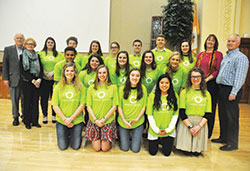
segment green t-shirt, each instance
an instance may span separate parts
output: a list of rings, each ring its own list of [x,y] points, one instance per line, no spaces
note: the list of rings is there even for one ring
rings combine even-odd
[[[74,61],[80,65],[82,68],[81,64],[83,59],[83,55],[82,55],[79,53],[77,53],[77,54]]]
[[[56,85],[53,91],[52,100],[51,104],[54,106],[58,106],[61,110],[65,117],[67,117],[67,118],[73,115],[74,113],[78,108],[81,104],[85,104],[86,102],[85,96],[86,90],[82,85],[82,91],[76,91],[76,90],[73,84],[69,85],[65,85],[63,88],[61,83],[60,83]],[[84,120],[83,114],[81,112],[72,122],[73,124],[77,124],[83,122]],[[56,120],[60,123],[64,125],[65,125],[62,119],[57,115],[56,116]]]
[[[143,97],[138,101],[136,100],[137,96],[137,90],[132,88],[128,98],[129,99],[124,99],[123,94],[124,96],[124,91],[123,93],[124,86],[121,86],[119,89],[119,107],[121,107],[126,121],[129,122],[132,120],[137,118],[141,111],[143,107],[146,107],[147,99],[147,91],[145,87],[145,86],[142,85],[143,93]],[[119,115],[118,118],[118,122],[121,127],[128,129],[132,129],[137,127],[144,123],[144,119],[144,115],[143,115],[138,122],[132,124],[131,128],[128,128]]]
[[[206,90],[206,95],[204,98],[201,91],[199,90],[195,90],[191,88],[189,90],[185,89],[181,92],[180,97],[180,104],[179,108],[182,109],[180,108],[186,109],[186,115],[191,116],[204,116],[206,112],[211,113],[211,97],[209,92],[207,91]]]
[[[116,86],[115,85],[103,86],[98,86],[96,91],[94,88],[94,85],[92,85],[88,88],[87,93],[87,106],[91,107],[97,120],[101,120],[110,110],[113,106],[117,106],[118,104],[118,91]],[[111,117],[106,120],[105,124],[111,123],[115,119],[115,115],[114,113]],[[94,119],[89,115],[90,120],[94,123]]]
[[[154,70],[150,69],[152,70],[148,71],[146,69],[145,76],[142,80],[142,84],[146,87],[147,91],[148,96],[149,95],[157,82],[158,79],[161,74],[159,67],[158,67]]]
[[[104,62],[107,67],[108,67],[109,71],[113,70],[114,69],[115,71],[116,65],[116,58],[111,57],[113,56],[108,56],[105,58],[105,62]]]
[[[172,80],[173,88],[174,86],[174,90],[178,95],[179,93],[181,88],[185,88],[186,85],[187,75],[184,71],[182,67],[179,67],[177,71],[175,72],[173,72]],[[161,67],[164,69],[160,70],[164,73],[166,73],[167,67],[168,66]]]
[[[193,61],[191,64],[189,61],[188,56],[183,56],[183,59],[181,63],[180,64],[180,65],[184,70],[185,73],[188,73],[195,65],[197,59],[194,57],[193,56]]]
[[[96,76],[96,72],[91,73],[93,72],[91,72],[89,75],[87,72],[87,70],[84,70],[80,72],[79,77],[80,80],[86,88],[87,88],[94,83]]]
[[[166,48],[164,50],[160,51],[156,49],[151,50],[154,54],[155,58],[155,62],[157,63],[157,65],[161,66],[159,65],[164,65],[168,63],[170,55],[171,55],[172,51]]]
[[[127,80],[126,71],[124,71],[120,70],[120,75],[119,77],[116,75],[115,68],[111,70],[110,71],[110,76],[111,82],[119,87],[125,84],[126,80]]]
[[[48,51],[47,56],[45,52],[46,51],[41,51],[37,53],[40,55],[41,62],[43,66],[43,68],[46,72],[50,72],[54,71],[54,66],[60,61],[64,60],[64,58],[61,52],[57,51],[58,53],[59,54],[55,57],[54,58],[53,53],[49,52]],[[47,80],[49,80],[44,74],[43,78]]]
[[[55,65],[54,70],[54,81],[60,81],[62,72],[63,70],[64,65],[67,63],[66,60],[63,60],[59,62]],[[81,70],[81,66],[77,63],[75,63],[76,67],[78,71],[79,74]]]
[[[167,96],[161,96],[161,106],[158,110],[153,107],[154,103],[155,94],[153,91],[149,96],[147,106],[146,114],[148,115],[152,115],[155,121],[156,125],[160,130],[168,128],[172,118],[174,115],[178,115],[179,111],[178,108],[175,112],[173,109],[174,107],[173,105],[171,109],[169,109],[169,107],[167,104]],[[149,133],[154,136],[159,137],[166,137],[170,135],[174,132],[174,130],[170,132],[163,136],[158,134],[159,133],[155,133],[149,123]],[[178,105],[178,96],[176,93],[177,103]]]
[[[135,54],[130,54],[129,57],[129,62],[132,68],[136,68],[140,69],[142,57],[142,55],[138,56],[133,55]]]
[[[82,60],[81,63],[82,70],[84,67],[85,67],[88,62],[89,59],[92,54],[88,55],[85,55]],[[101,56],[101,57],[104,63],[104,61],[105,61],[103,56]]]

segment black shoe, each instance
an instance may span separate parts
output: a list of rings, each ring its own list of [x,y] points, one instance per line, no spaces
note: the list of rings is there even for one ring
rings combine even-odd
[[[14,125],[12,126],[18,126],[19,125],[19,121],[18,117],[16,119],[15,117],[12,124]]]
[[[26,126],[25,124],[26,129],[31,129],[31,126],[27,124]]]
[[[226,143],[226,141],[224,141],[220,138],[216,139],[212,139],[211,142],[216,143]]]
[[[237,147],[233,147],[233,146],[228,144],[226,145],[225,145],[219,148],[220,150],[225,151],[231,151],[239,149]]]
[[[47,124],[48,122],[48,118],[46,117],[44,117],[42,122],[44,123],[42,124]]]
[[[32,126],[34,126],[38,128],[41,128],[41,125],[37,123],[38,124],[32,124]]]
[[[202,154],[198,152],[197,152],[195,152],[191,153],[195,156],[198,156]]]

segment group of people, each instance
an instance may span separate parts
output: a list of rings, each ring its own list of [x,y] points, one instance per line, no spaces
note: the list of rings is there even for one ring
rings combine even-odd
[[[156,49],[141,52],[143,43],[139,40],[133,41],[134,54],[129,55],[127,51],[120,51],[120,46],[118,42],[112,42],[110,46],[110,56],[104,57],[102,53],[100,42],[96,40],[92,41],[87,55],[83,56],[76,51],[78,41],[76,37],[69,37],[66,42],[67,46],[63,53],[56,50],[56,42],[52,37],[48,37],[45,42],[44,47],[40,52],[35,52],[36,42],[33,38],[24,39],[23,34],[16,34],[14,39],[16,44],[5,48],[3,62],[3,78],[5,85],[9,86],[10,95],[12,100],[13,126],[19,125],[19,99],[22,95],[22,118],[26,128],[31,130],[31,126],[41,127],[38,121],[39,113],[38,106],[39,96],[41,96],[41,105],[44,125],[48,123],[48,100],[52,94],[52,122],[56,123],[57,141],[59,149],[64,150],[70,146],[74,149],[81,148],[83,126],[86,126],[85,138],[91,140],[94,151],[108,151],[111,147],[111,143],[119,138],[121,151],[126,151],[130,149],[134,152],[140,151],[143,132],[146,131],[149,147],[149,154],[154,155],[159,151],[159,144],[162,144],[162,153],[166,156],[170,156],[173,145],[187,155],[193,155],[197,156],[207,149],[207,140],[212,136],[217,100],[219,102],[220,138],[211,140],[216,143],[226,143],[220,149],[225,151],[238,150],[239,112],[239,103],[242,93],[242,86],[245,81],[248,70],[249,62],[247,57],[239,51],[240,37],[236,34],[229,35],[227,45],[228,51],[225,57],[218,49],[218,40],[214,34],[209,35],[204,44],[204,50],[196,57],[192,55],[191,44],[190,40],[181,41],[179,52],[165,48],[166,40],[163,35],[156,36]]]

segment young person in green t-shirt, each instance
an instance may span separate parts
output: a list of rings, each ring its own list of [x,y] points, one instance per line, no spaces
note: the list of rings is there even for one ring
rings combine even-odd
[[[95,151],[99,151],[101,150],[105,152],[109,150],[113,141],[117,138],[117,133],[115,121],[115,116],[114,114],[118,104],[118,93],[116,85],[112,85],[109,77],[109,73],[108,68],[104,65],[100,65],[97,69],[97,74],[94,85],[90,86],[87,91],[87,108],[89,115],[90,120],[88,121],[86,129],[86,139],[92,141],[92,145]]]
[[[162,151],[165,156],[170,156],[173,145],[175,136],[175,128],[178,117],[179,110],[178,109],[178,95],[174,91],[172,81],[168,74],[164,74],[159,77],[156,86],[156,90],[149,95],[147,106],[147,112],[149,123],[148,139],[149,141],[149,153],[155,156],[158,151],[160,140],[162,143]]]
[[[144,127],[143,125],[144,121],[144,114],[146,106],[147,100],[147,92],[145,86],[142,85],[141,80],[141,75],[139,69],[133,68],[129,73],[125,84],[126,85],[119,88],[119,105],[118,110],[119,114],[118,118],[120,138],[120,147],[122,151],[128,151],[130,146],[130,138],[132,138],[131,146],[131,150],[134,152],[139,152],[141,147],[141,143],[142,135]],[[132,134],[132,137],[130,137],[130,134]]]
[[[90,44],[89,50],[88,54],[83,57],[83,60],[81,60],[81,67],[84,68],[85,68],[86,64],[87,64],[89,59],[91,55],[95,55],[96,54],[100,56],[101,56],[101,57],[103,60],[104,62],[103,52],[102,54],[101,46],[100,42],[96,40],[93,40]]]
[[[205,81],[204,72],[200,68],[196,68],[191,69],[188,75],[186,86],[186,88],[181,92],[180,97],[179,113],[182,121],[179,121],[177,126],[176,147],[177,149],[182,150],[184,154],[189,155],[194,155],[196,156],[200,155],[202,151],[206,151],[207,147],[208,136],[208,132],[207,121],[211,114],[211,98],[210,94],[207,90]]]
[[[72,47],[76,49],[78,44],[78,39],[76,37],[73,36],[69,37],[66,41],[67,47]],[[83,59],[83,55],[81,55],[81,54],[77,52],[76,55],[75,60],[73,60],[81,66],[81,62]]]
[[[171,57],[170,55],[169,61],[166,66],[162,66],[163,70],[162,68],[163,73],[168,73],[172,79],[173,86],[176,93],[179,95],[181,90],[185,88],[186,80],[186,74],[183,69],[183,68],[179,66],[181,60],[180,55],[180,53],[175,51],[176,52],[172,52]]]
[[[75,56],[77,52],[76,52],[75,48],[71,47],[66,47],[64,50],[64,54],[65,60],[63,60],[57,63],[54,67],[54,80],[56,84],[60,81],[61,77],[62,69],[63,71],[63,66],[67,63],[72,62],[74,63]],[[78,73],[80,73],[81,69],[80,65],[77,63],[75,63]]]
[[[116,63],[116,67],[111,69],[110,72],[110,74],[111,82],[117,86],[118,87],[119,87],[125,84],[125,82],[126,82],[130,67],[129,60],[128,52],[126,51],[120,51],[117,55]]]
[[[154,87],[160,75],[161,74],[160,69],[157,65],[155,61],[155,58],[153,52],[149,50],[148,50],[144,52],[142,57],[140,70],[142,75],[142,84],[146,87],[147,91],[148,96],[149,95]]]
[[[180,49],[179,50],[181,58],[180,66],[184,69],[185,73],[188,73],[195,65],[197,58],[195,58],[192,54],[191,42],[187,40],[183,40],[180,45]]]
[[[40,87],[39,92],[39,93],[41,97],[41,105],[43,116],[43,123],[46,124],[48,123],[48,102],[50,95],[51,97],[53,93],[53,89],[54,79],[53,81],[54,73],[54,67],[56,64],[64,59],[63,55],[58,51],[56,49],[56,44],[55,40],[51,37],[48,37],[45,41],[44,47],[43,47],[42,51],[38,52],[38,53],[40,56],[41,62],[43,66],[43,73],[44,73]],[[55,123],[56,121],[56,114],[52,107],[52,123]]]
[[[133,49],[134,53],[129,55],[129,60],[130,64],[132,67],[133,68],[138,68],[138,69],[140,68],[142,55],[141,53],[142,47],[142,41],[137,39],[133,41]]]
[[[104,62],[107,67],[108,67],[109,71],[116,67],[116,62],[117,56],[119,52],[120,48],[120,46],[118,42],[112,42],[110,46],[111,51],[111,55],[110,55],[106,57]]]
[[[102,59],[99,55],[95,54],[96,55],[91,55],[88,61],[88,62],[81,72],[80,71],[79,78],[85,87],[87,88],[94,83],[94,81],[96,77],[96,71],[98,67],[98,66],[103,64],[103,60]]]
[[[156,37],[156,48],[151,51],[154,53],[156,63],[158,64],[156,65],[165,65],[167,63],[172,51],[166,48],[165,49],[166,44],[166,40],[164,35],[161,34]]]
[[[85,96],[86,90],[78,78],[77,69],[74,63],[69,62],[65,64],[63,68],[62,75],[60,82],[55,86],[54,91],[52,98],[52,102],[53,108],[57,115],[56,116],[57,124],[56,122],[57,142],[58,146],[60,150],[66,150],[70,144],[72,149],[76,150],[81,148],[83,123],[84,119],[82,112],[84,108],[85,104]]]

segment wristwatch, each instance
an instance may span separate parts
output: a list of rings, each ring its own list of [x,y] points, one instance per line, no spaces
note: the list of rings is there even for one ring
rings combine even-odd
[[[194,128],[193,127],[193,125],[191,123],[188,127],[188,129]]]

